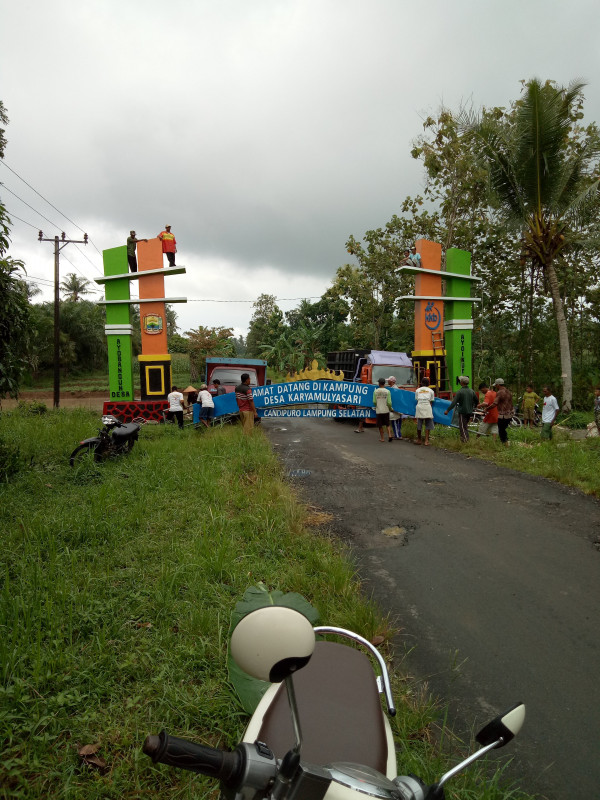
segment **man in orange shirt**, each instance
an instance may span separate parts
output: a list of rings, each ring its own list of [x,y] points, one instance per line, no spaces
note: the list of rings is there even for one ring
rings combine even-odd
[[[488,387],[486,383],[479,384],[479,392],[483,392],[485,396],[484,402],[479,404],[478,407],[487,410],[483,420],[479,425],[477,435],[477,439],[482,435],[491,434],[495,442],[498,432],[498,407],[488,408],[496,399],[496,392]]]
[[[175,236],[171,232],[171,225],[166,225],[164,231],[159,234],[157,238],[161,239],[162,245],[162,252],[166,254],[170,267],[175,267],[175,253],[177,252]]]

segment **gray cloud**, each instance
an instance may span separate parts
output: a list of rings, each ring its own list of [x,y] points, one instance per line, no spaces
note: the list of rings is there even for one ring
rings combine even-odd
[[[540,0],[481,3],[459,0],[411,4],[389,0],[232,0],[221,2],[109,2],[86,4],[65,0],[49,3],[29,1],[13,5],[0,34],[0,62],[5,78],[2,96],[11,120],[6,161],[87,231],[100,248],[118,245],[132,225],[142,235],[155,235],[170,221],[177,236],[181,255],[204,280],[186,276],[182,293],[218,292],[225,284],[257,293],[274,290],[280,295],[302,275],[311,287],[325,286],[346,258],[344,243],[349,236],[386,223],[405,196],[422,190],[422,168],[410,158],[410,143],[421,131],[422,116],[444,103],[451,107],[471,98],[475,105],[505,105],[519,94],[519,80],[536,75],[565,83],[578,76],[590,79],[585,110],[591,120],[600,116],[595,35],[599,14],[596,3],[575,0],[556,24],[556,8]],[[31,274],[51,276],[51,264],[30,241],[35,231],[15,222],[12,252],[26,254]],[[0,166],[0,180],[54,220],[57,215]],[[250,314],[222,306],[204,317],[244,327]],[[53,235],[55,231],[3,192],[5,204],[15,213]],[[94,270],[76,254],[72,259],[91,277]],[[212,283],[215,264],[228,281]],[[101,268],[100,257],[90,248],[88,255]]]

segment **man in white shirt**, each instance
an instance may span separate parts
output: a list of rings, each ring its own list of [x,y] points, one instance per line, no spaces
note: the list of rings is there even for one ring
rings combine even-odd
[[[206,384],[202,384],[199,391],[198,400],[202,406],[200,413],[200,420],[203,425],[208,428],[211,424],[214,417],[214,403],[212,394],[208,391],[208,387]]]
[[[178,390],[176,386],[172,386],[171,391],[168,395],[167,399],[169,403],[169,409],[167,413],[167,420],[172,421],[174,416],[176,418],[180,429],[184,428],[183,427],[184,395]]]
[[[427,377],[423,377],[421,381],[421,386],[415,391],[416,403],[416,410],[415,415],[417,422],[417,439],[415,443],[419,445],[422,444],[422,430],[424,424],[425,426],[425,434],[424,445],[429,447],[429,439],[430,431],[434,429],[433,409],[432,405],[435,399],[435,395],[433,391],[429,386],[430,382]]]
[[[559,412],[559,404],[548,386],[543,386],[543,393],[544,397],[542,415],[542,427],[540,435],[541,439],[552,440],[552,430]]]
[[[389,389],[385,388],[385,378],[380,378],[378,382],[378,388],[374,389],[373,400],[373,405],[375,406],[377,422],[380,438],[380,442],[384,443],[384,429],[387,427],[389,443],[393,441],[392,431],[390,421],[390,413],[392,409],[391,394]]]

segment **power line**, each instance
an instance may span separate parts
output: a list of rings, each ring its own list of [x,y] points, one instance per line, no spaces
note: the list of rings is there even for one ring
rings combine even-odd
[[[4,159],[0,162],[24,183],[42,199],[49,205],[83,233],[84,232],[82,228],[48,200],[4,161]],[[102,254],[90,238],[89,240],[100,255]]]
[[[231,300],[209,299],[204,298],[202,299],[188,299],[188,302],[202,302],[225,303],[255,303],[257,299]],[[321,296],[308,296],[310,297],[302,296],[304,297],[288,298],[275,298],[275,302],[291,301],[317,299],[321,299]]]
[[[10,189],[4,184],[1,186],[8,191],[33,211],[44,219],[48,222],[54,227],[61,232],[62,228],[46,217],[40,212],[24,200]],[[97,271],[102,274],[101,270],[95,265],[83,251],[75,244],[75,246],[80,254],[86,258],[91,265]],[[11,215],[33,228],[36,229],[36,227],[14,215]],[[77,267],[73,267],[79,271],[82,276],[89,280]]]
[[[7,213],[11,220],[14,219],[18,220],[23,223],[27,225],[35,230],[39,230],[39,226],[34,225],[22,219],[13,213],[6,209]]]
[[[35,208],[25,201],[10,189],[4,184],[2,184],[3,189],[10,192],[12,195],[18,199],[28,207],[58,230],[62,232],[62,227],[53,222],[46,217],[40,212],[35,209]]]

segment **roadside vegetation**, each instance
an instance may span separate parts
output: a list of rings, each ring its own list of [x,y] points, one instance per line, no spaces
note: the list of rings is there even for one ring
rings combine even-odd
[[[227,681],[226,652],[230,612],[247,587],[256,583],[304,594],[327,623],[353,628],[368,638],[383,636],[385,649],[394,627],[361,593],[354,571],[338,544],[326,535],[326,514],[298,503],[262,433],[245,440],[235,425],[205,431],[146,425],[130,456],[102,464],[86,463],[71,470],[67,457],[79,439],[93,434],[99,420],[84,410],[34,413],[27,406],[0,416],[0,458],[6,466],[0,485],[0,524],[4,532],[0,587],[0,739],[3,756],[0,768],[0,798],[191,798],[215,793],[211,781],[153,764],[139,751],[146,734],[162,729],[214,745],[234,746],[247,720]],[[443,715],[422,686],[397,672],[394,683],[400,712],[395,723],[402,765],[430,780],[440,775],[451,760],[440,752],[458,748],[438,721]],[[468,772],[456,782],[447,797],[519,798],[484,782],[482,767]]]
[[[539,429],[509,428],[509,447],[505,447],[488,436],[477,439],[475,431],[470,431],[470,440],[466,444],[461,443],[457,429],[438,425],[429,440],[433,446],[462,453],[470,457],[480,458],[508,468],[553,480],[578,489],[585,493],[600,497],[600,473],[598,466],[600,455],[600,438],[572,440],[569,427],[563,424],[559,416],[558,426],[554,428],[553,441],[541,441]],[[403,436],[416,440],[416,422],[407,419],[402,426]],[[586,421],[592,421],[593,415],[580,413],[576,421],[584,427]],[[573,422],[573,414],[564,419],[565,423]]]

